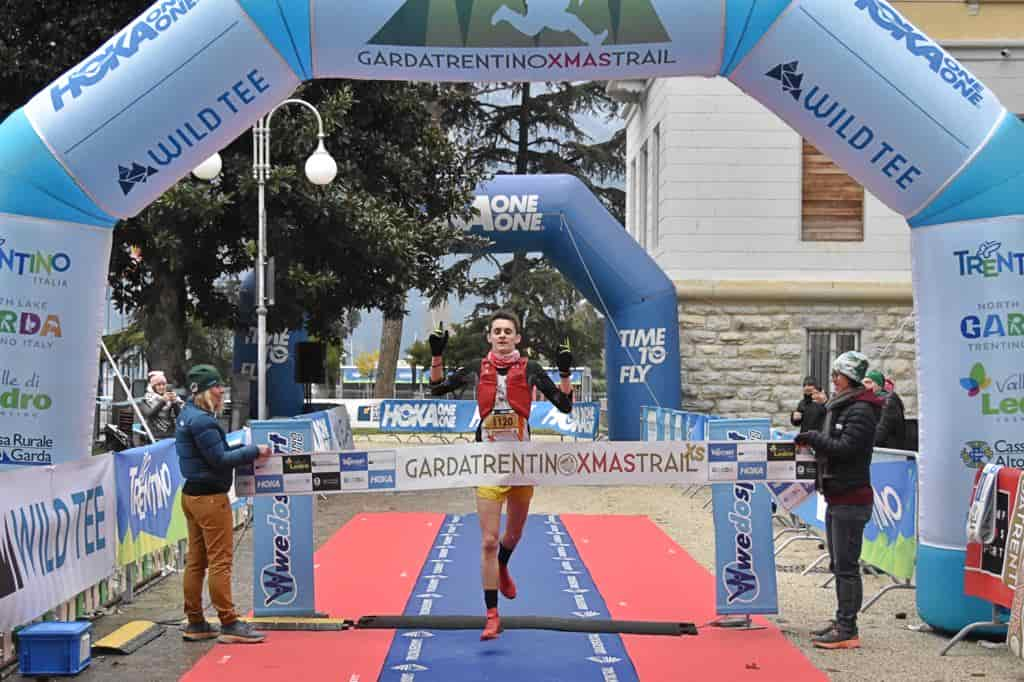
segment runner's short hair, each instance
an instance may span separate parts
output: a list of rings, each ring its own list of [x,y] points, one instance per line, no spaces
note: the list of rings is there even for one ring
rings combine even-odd
[[[509,310],[501,309],[492,314],[488,322],[488,332],[490,332],[494,321],[501,319],[511,321],[515,328],[517,334],[521,333],[521,324],[517,315]]]

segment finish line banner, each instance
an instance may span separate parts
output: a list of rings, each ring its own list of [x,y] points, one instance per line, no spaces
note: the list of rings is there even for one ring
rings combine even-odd
[[[382,490],[407,491],[506,485],[553,485],[557,486],[701,484],[739,482],[787,482],[814,479],[813,455],[796,451],[792,442],[718,442],[696,441],[628,442],[624,441],[547,443],[535,442],[514,443],[461,443],[444,446],[426,446],[387,450],[301,453],[288,455],[284,467],[271,466],[281,474],[280,488],[289,494],[369,492]],[[238,495],[273,495],[246,467],[236,469],[235,487]],[[709,452],[723,457],[723,450],[736,459],[726,467],[709,467]],[[792,456],[779,457],[782,451]]]

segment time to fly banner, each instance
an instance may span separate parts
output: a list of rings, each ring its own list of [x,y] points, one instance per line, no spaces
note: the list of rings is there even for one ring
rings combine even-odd
[[[248,466],[236,469],[236,493],[242,495],[341,493],[388,490],[407,491],[500,485],[552,485],[563,486],[813,481],[817,472],[812,451],[797,447],[791,442],[711,442],[705,441],[617,442],[574,442],[570,443],[518,442],[471,443],[386,450],[301,453],[276,456],[259,467]]]

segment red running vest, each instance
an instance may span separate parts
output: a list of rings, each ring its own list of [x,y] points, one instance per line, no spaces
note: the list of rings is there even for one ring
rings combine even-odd
[[[528,359],[522,358],[510,367],[506,378],[507,396],[510,407],[519,415],[528,420],[530,416],[532,399],[526,375]],[[481,363],[480,377],[477,389],[477,398],[480,418],[485,419],[493,409],[496,397],[498,375],[496,366],[485,357]]]

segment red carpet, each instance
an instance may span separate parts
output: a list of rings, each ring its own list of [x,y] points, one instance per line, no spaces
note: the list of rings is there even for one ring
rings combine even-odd
[[[647,517],[560,515],[611,613],[611,618],[633,620],[693,621],[700,629],[700,636],[683,638],[622,636],[641,681],[648,682],[687,680],[784,680],[791,682],[828,680],[812,663],[772,625],[757,616],[753,620],[769,629],[753,631],[731,631],[701,626],[716,617],[714,605],[714,585],[712,575],[676,544]]]
[[[353,618],[372,613],[402,613],[444,516],[444,514],[358,514],[315,553],[314,563],[326,569],[316,571],[316,608],[334,618]],[[369,682],[377,679],[394,635],[393,631],[355,630],[340,632],[269,632],[265,643],[257,645],[217,645],[181,679],[191,682],[207,681],[226,682],[237,680],[248,682],[265,679],[310,680],[338,680],[342,682]]]

